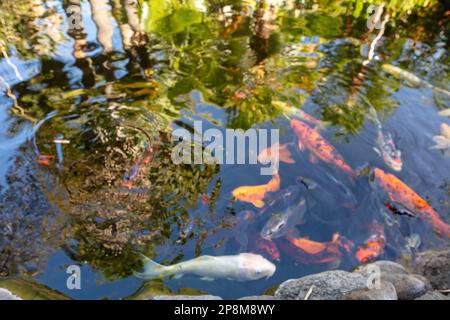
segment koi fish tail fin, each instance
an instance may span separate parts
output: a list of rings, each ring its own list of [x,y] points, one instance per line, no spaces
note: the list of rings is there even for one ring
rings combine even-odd
[[[138,278],[145,279],[151,279],[164,277],[168,272],[168,268],[170,267],[166,267],[157,263],[152,260],[141,254],[143,265],[143,272],[134,272],[134,276]]]
[[[439,218],[436,218],[432,219],[428,219],[431,221],[429,221],[433,228],[440,236],[450,238],[450,225],[446,223]]]

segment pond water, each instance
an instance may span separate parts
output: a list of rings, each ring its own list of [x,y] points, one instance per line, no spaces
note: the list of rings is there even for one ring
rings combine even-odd
[[[332,269],[350,270],[367,261],[379,259],[411,261],[417,251],[449,245],[450,203],[449,118],[442,111],[450,108],[449,40],[449,12],[440,1],[289,1],[67,0],[1,0],[0,8],[0,270],[2,276],[29,276],[76,299],[119,299],[131,295],[145,282],[132,274],[143,266],[138,252],[162,264],[169,265],[204,255],[221,256],[250,252],[264,256],[277,267],[271,278],[244,282],[222,279],[207,281],[191,275],[163,280],[165,290],[176,292],[205,292],[227,298],[260,294],[285,280]],[[271,177],[260,174],[261,164],[174,164],[171,155],[175,146],[172,133],[183,128],[193,133],[196,120],[206,129],[278,129],[281,149],[279,171]],[[262,202],[249,202],[232,192],[242,186],[268,186],[279,178],[279,184],[265,193]],[[286,221],[288,233],[264,240],[260,233],[267,223],[290,213],[297,217]],[[81,267],[81,290],[69,290],[66,281],[70,264]],[[393,176],[380,176],[377,172],[392,174],[407,185],[389,189]],[[430,206],[418,205],[409,190],[423,198]],[[149,287],[161,287],[161,282],[153,281]],[[384,149],[384,159],[373,148]],[[332,150],[328,159],[323,150]],[[439,140],[442,148],[433,148]]]

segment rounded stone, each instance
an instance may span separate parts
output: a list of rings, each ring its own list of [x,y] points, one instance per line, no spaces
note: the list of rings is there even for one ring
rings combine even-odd
[[[304,300],[311,289],[311,292],[308,299],[313,300],[334,300],[339,299],[352,290],[366,288],[367,281],[365,277],[358,273],[353,273],[337,270],[335,271],[328,271],[308,276],[298,279],[292,279],[282,283],[276,291],[274,295],[276,299],[289,300]]]
[[[427,278],[430,282],[433,288],[440,290],[450,289],[450,250],[443,250],[439,251],[428,251],[418,254],[416,258],[415,263],[414,269],[415,273],[420,274]]]
[[[367,288],[363,289],[357,289],[352,291],[348,293],[343,296],[342,300],[396,300],[398,299],[395,287],[391,282],[381,281],[380,286],[377,290],[377,288],[371,289]]]

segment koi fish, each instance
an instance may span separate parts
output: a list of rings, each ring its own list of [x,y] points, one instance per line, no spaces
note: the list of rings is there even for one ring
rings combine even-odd
[[[377,141],[378,148],[374,148],[378,155],[382,157],[387,166],[393,170],[397,171],[401,171],[403,165],[401,157],[401,151],[397,149],[391,134],[389,133],[384,133],[379,127]]]
[[[288,250],[293,258],[302,263],[309,264],[317,264],[335,262],[340,260],[343,255],[343,251],[349,253],[353,245],[351,242],[342,237],[337,233],[335,233],[330,242],[318,242],[305,238],[296,238],[289,236],[286,237],[287,242],[284,242],[284,249]]]
[[[259,238],[256,242],[256,248],[262,252],[266,253],[267,254],[273,259],[277,261],[281,260],[280,259],[280,253],[275,243],[271,241],[265,239]]]
[[[275,143],[274,145],[263,150],[258,156],[257,160],[261,163],[266,163],[277,162],[278,160],[284,163],[292,164],[296,162],[293,160],[292,156],[288,148],[288,144],[284,144],[280,145],[279,143]],[[277,154],[278,152],[278,156],[277,158]]]
[[[387,193],[391,201],[402,206],[412,213],[417,215],[422,219],[431,225],[436,232],[443,236],[450,237],[450,225],[445,223],[434,209],[422,198],[414,191],[394,175],[387,173],[378,168],[373,169],[374,179]]]
[[[295,199],[299,197],[300,193],[300,188],[297,186],[290,186],[268,197],[267,198],[266,203],[266,207],[261,210],[259,214],[260,215],[264,214],[266,211],[270,210],[274,207],[280,205],[284,206],[288,206]]]
[[[148,165],[152,159],[154,154],[154,150],[152,146],[148,145],[147,144],[143,157],[135,162],[130,171],[130,172],[126,173],[124,178],[123,185],[123,186],[131,189],[133,186],[133,184],[142,169]]]
[[[438,114],[443,117],[450,117],[450,108],[446,109],[445,109],[439,112]]]
[[[281,181],[278,173],[275,173],[271,180],[267,184],[255,186],[242,186],[235,189],[232,192],[233,197],[240,201],[245,202],[253,204],[256,208],[262,208],[265,204],[263,200],[269,192],[275,192],[279,190]]]
[[[375,220],[374,221],[370,228],[371,233],[372,233],[370,237],[365,241],[363,245],[359,246],[355,255],[358,260],[363,263],[370,261],[372,261],[381,255],[384,251],[386,241],[385,237],[384,226],[380,223]]]
[[[356,253],[356,257],[361,263],[365,263],[371,261],[375,259],[383,253],[385,245],[385,239],[383,235],[377,234],[371,236],[363,245],[359,247]]]
[[[397,171],[401,171],[403,165],[401,157],[402,155],[401,151],[397,149],[395,143],[391,134],[384,132],[381,122],[378,117],[376,110],[370,102],[366,97],[362,96],[362,97],[368,105],[371,114],[375,123],[377,130],[377,134],[376,145],[378,146],[373,148],[376,153],[381,157],[387,166],[393,170]]]
[[[134,275],[139,278],[145,279],[164,278],[170,276],[174,276],[178,278],[186,274],[190,274],[200,276],[202,280],[229,279],[227,280],[244,281],[255,280],[272,277],[276,270],[276,266],[272,263],[260,255],[249,253],[242,253],[238,255],[222,256],[201,256],[193,259],[168,266],[164,266],[157,263],[144,256],[143,255],[144,269],[144,273],[135,272]]]
[[[278,238],[284,235],[291,230],[297,225],[302,223],[306,212],[306,200],[302,197],[299,202],[295,205],[287,208],[280,213],[275,213],[264,226],[260,234],[263,239],[270,240]]]
[[[325,162],[337,166],[345,172],[353,177],[357,175],[355,172],[350,166],[346,164],[343,158],[334,147],[323,138],[318,131],[313,129],[303,122],[295,119],[291,120],[291,126],[298,138],[298,145],[300,150],[304,151],[306,147],[310,152],[310,160],[312,163],[316,163],[318,158]]]

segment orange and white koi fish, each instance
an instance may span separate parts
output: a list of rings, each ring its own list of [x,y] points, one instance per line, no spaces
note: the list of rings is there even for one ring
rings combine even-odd
[[[274,260],[279,261],[280,259],[280,253],[275,243],[269,240],[268,240],[261,238],[256,241],[256,248],[260,251],[267,254]]]
[[[318,131],[313,129],[305,123],[294,118],[291,122],[291,126],[298,138],[298,145],[300,150],[304,151],[306,147],[311,153],[310,156],[310,160],[312,163],[316,163],[318,158],[325,162],[337,166],[345,172],[353,177],[357,175],[355,172],[350,166],[346,164],[343,158],[334,147],[323,138]]]
[[[404,207],[413,214],[417,214],[422,219],[431,225],[436,232],[443,236],[450,237],[450,225],[444,222],[436,211],[422,198],[414,191],[403,182],[395,176],[386,172],[376,167],[373,172],[375,181],[386,191],[391,201],[399,204]]]
[[[261,208],[265,205],[264,200],[265,196],[270,192],[275,192],[279,190],[281,181],[278,173],[275,173],[272,178],[267,184],[256,186],[242,186],[235,189],[232,192],[233,197],[240,201],[245,202],[251,203],[256,207]]]
[[[292,157],[291,153],[288,148],[288,144],[284,144],[280,145],[279,143],[275,143],[274,145],[263,150],[258,156],[258,162],[263,163],[270,163],[274,162],[278,160],[284,163],[292,164],[296,162],[295,161]],[[276,154],[276,150],[278,150],[278,158],[277,160]]]
[[[374,260],[382,254],[383,254],[386,242],[384,228],[382,224],[375,220],[370,229],[371,233],[372,233],[370,237],[365,241],[363,245],[359,246],[355,255],[358,260],[363,263]]]

